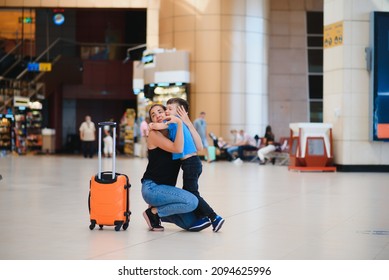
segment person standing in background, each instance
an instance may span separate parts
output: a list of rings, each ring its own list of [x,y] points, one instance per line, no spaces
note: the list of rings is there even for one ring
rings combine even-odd
[[[138,143],[140,136],[140,131],[139,118],[135,118],[133,126],[133,139],[134,143]]]
[[[150,121],[149,117],[147,117],[143,119],[141,123],[140,128],[141,140],[140,138],[141,150],[140,157],[143,158],[147,157],[147,139],[149,131],[148,124]]]
[[[113,138],[109,130],[108,129],[105,133],[105,137],[103,139],[104,146],[103,151],[105,157],[112,157],[113,151]]]
[[[206,156],[208,162],[210,162],[210,159],[208,153],[207,131],[207,123],[205,119],[206,112],[201,112],[198,118],[194,120],[193,124],[196,130],[200,136],[203,146],[205,156]]]
[[[80,133],[80,139],[82,143],[82,150],[84,158],[88,157],[92,158],[94,153],[94,143],[96,139],[96,130],[95,125],[92,121],[90,116],[88,114],[85,118],[85,120],[81,125],[79,129]]]

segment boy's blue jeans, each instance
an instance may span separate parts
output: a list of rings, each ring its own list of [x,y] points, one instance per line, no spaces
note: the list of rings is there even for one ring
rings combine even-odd
[[[183,189],[188,191],[196,196],[198,200],[198,206],[195,213],[198,217],[202,217],[206,216],[211,218],[212,220],[216,215],[214,211],[206,201],[200,196],[199,189],[198,181],[200,176],[202,172],[202,164],[200,158],[197,156],[192,156],[188,158],[183,160],[182,161],[181,167],[183,171]]]
[[[188,230],[197,220],[198,219],[194,212],[188,212],[190,213],[186,213],[171,215],[172,216],[161,217],[162,222],[166,222],[173,223],[182,228],[183,229]]]

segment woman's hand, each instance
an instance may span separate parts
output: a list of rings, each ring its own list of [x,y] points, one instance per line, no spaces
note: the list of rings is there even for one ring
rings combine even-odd
[[[177,112],[179,116],[186,125],[189,125],[191,121],[190,120],[188,116],[188,112],[186,112],[183,106],[178,106],[177,108]]]

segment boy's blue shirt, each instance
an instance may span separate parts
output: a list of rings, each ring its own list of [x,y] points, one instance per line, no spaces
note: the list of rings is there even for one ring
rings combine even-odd
[[[190,132],[189,128],[184,123],[183,127],[184,145],[183,152],[181,153],[173,153],[173,160],[179,159],[189,154],[196,153],[197,151],[194,141]],[[175,123],[170,123],[168,126],[169,135],[169,139],[173,141],[174,141],[176,136],[177,130],[177,124]]]

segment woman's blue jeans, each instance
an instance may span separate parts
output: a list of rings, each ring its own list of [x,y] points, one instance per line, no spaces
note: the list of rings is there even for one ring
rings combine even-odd
[[[159,185],[151,180],[146,179],[142,181],[142,195],[145,202],[152,206],[157,208],[158,214],[162,219],[162,217],[171,216],[177,214],[187,213],[195,210],[198,204],[198,200],[195,195],[194,195],[189,192],[174,186],[164,185]]]

